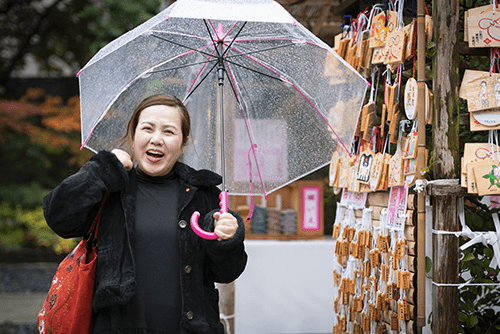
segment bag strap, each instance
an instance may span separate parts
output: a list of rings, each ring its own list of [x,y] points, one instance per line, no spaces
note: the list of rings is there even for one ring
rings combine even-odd
[[[106,193],[103,198],[100,205],[99,209],[94,219],[85,239],[86,239],[87,243],[88,243],[92,240],[94,244],[95,239],[96,241],[98,231],[98,227],[102,213],[104,206],[106,201],[109,196],[109,193]]]

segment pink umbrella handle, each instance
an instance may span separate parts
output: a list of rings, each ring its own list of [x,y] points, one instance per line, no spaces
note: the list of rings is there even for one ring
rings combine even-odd
[[[196,211],[192,214],[190,222],[192,228],[195,233],[196,234],[200,237],[209,240],[214,240],[218,238],[218,237],[215,232],[208,232],[204,231],[200,226],[199,227],[198,220],[200,216],[200,213]],[[219,196],[220,200],[220,212],[221,214],[226,213],[228,212],[227,201],[227,193],[225,192],[221,192]]]
[[[228,212],[228,207],[227,203],[228,197],[227,192],[224,191],[220,193],[219,197],[220,199],[220,204],[219,202],[220,208],[220,213],[223,214]]]

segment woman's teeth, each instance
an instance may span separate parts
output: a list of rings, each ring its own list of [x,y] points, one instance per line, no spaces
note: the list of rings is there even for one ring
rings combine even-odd
[[[160,152],[156,151],[148,151],[146,152],[148,156],[150,156],[154,158],[160,158],[164,156],[164,154]]]

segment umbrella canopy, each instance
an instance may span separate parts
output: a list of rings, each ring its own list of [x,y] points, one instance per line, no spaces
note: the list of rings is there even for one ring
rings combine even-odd
[[[191,115],[192,132],[182,160],[196,169],[206,168],[224,175],[225,187],[230,194],[267,194],[328,164],[334,151],[350,147],[368,83],[328,46],[300,24],[280,5],[270,0],[179,0],[159,14],[107,45],[97,53],[79,73],[83,146],[95,151],[117,147],[118,143],[111,145],[125,134],[127,123],[134,109],[144,98],[156,94],[175,96],[184,102]]]

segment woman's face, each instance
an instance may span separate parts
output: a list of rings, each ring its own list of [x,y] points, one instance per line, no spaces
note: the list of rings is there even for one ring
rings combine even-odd
[[[185,148],[182,144],[183,138],[181,126],[181,116],[177,108],[163,105],[154,105],[146,108],[141,112],[135,132],[133,147],[134,149],[134,156],[138,164],[142,171],[151,176],[162,176],[168,174],[179,157],[184,152]]]

